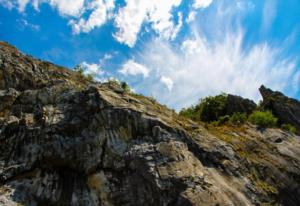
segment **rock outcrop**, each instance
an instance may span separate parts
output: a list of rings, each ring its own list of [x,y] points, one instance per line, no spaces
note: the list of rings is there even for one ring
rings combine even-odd
[[[231,115],[235,113],[244,113],[249,114],[253,112],[256,108],[257,106],[254,101],[247,99],[243,98],[239,96],[228,94],[226,100],[224,108],[225,111],[223,112],[227,115]]]
[[[261,86],[259,90],[263,98],[262,106],[264,109],[272,111],[274,115],[278,118],[279,122],[279,124],[290,124],[294,126],[297,130],[297,133],[300,134],[300,103],[298,100],[286,97],[285,95],[280,92],[276,91],[275,92],[270,89],[266,88],[265,86]]]
[[[295,206],[300,204],[300,137],[275,129],[260,131],[250,125],[239,127],[204,127],[199,124],[178,116],[175,112],[149,98],[123,91],[118,85],[107,83],[102,84],[89,81],[77,73],[27,56],[5,43],[0,43],[0,157],[0,205],[10,206],[15,205],[91,205],[175,205],[260,205],[264,204],[275,205]]]

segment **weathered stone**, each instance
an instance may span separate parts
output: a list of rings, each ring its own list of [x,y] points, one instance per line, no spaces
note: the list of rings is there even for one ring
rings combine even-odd
[[[120,205],[178,205],[274,205],[295,206],[299,205],[300,165],[300,138],[277,129],[268,129],[262,132],[248,124],[241,128],[204,128],[200,124],[178,117],[176,113],[146,97],[125,92],[116,85],[84,82],[74,72],[25,56],[9,45],[0,42],[0,51],[1,69],[7,82],[0,94],[0,108],[5,108],[8,114],[0,118],[0,205],[69,205],[73,206]],[[231,112],[250,112],[253,103],[233,97]]]
[[[297,133],[300,134],[300,103],[298,100],[286,97],[285,95],[277,91],[273,91],[263,86],[261,86],[259,90],[263,98],[262,106],[264,109],[272,111],[273,114],[278,118],[279,122],[279,124],[290,124],[297,128]]]
[[[256,103],[251,100],[242,98],[242,97],[229,94],[227,96],[224,111],[225,109],[225,114],[230,115],[231,115],[235,113],[244,113],[249,114],[253,112],[256,108]]]

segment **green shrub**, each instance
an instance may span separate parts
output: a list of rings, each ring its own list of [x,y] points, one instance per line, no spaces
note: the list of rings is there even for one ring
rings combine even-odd
[[[87,74],[86,76],[87,80],[91,82],[94,81],[94,78],[92,74]]]
[[[277,117],[276,119],[270,111],[254,111],[249,117],[249,121],[254,124],[259,126],[260,127],[265,128],[269,127],[273,127],[275,126],[277,122]]]
[[[114,78],[110,78],[108,81],[109,84],[112,85],[121,86],[121,84],[119,80]]]
[[[197,120],[197,112],[195,108],[195,106],[192,106],[188,108],[183,108],[179,113],[180,117],[181,116],[195,120]]]
[[[88,74],[86,75],[84,74],[84,70],[83,66],[79,64],[80,65],[76,65],[74,68],[75,71],[78,72],[78,73],[80,77],[81,78],[86,80],[90,82],[91,82],[95,79],[94,78],[92,74]]]
[[[200,120],[207,122],[211,122],[217,120],[222,116],[224,116],[224,109],[226,101],[227,95],[225,94],[219,94],[221,95],[207,97],[201,100],[200,101],[199,105],[196,106],[196,110],[199,110],[199,115]]]
[[[224,115],[226,116],[222,116],[218,118],[219,125],[220,125],[224,124],[230,120],[230,116],[228,115]]]
[[[179,113],[179,115],[196,120],[200,120],[206,122],[208,122],[219,121],[221,117],[226,115],[224,112],[225,102],[226,104],[227,95],[225,94],[221,94],[216,96],[211,96],[201,99],[197,105],[182,109]]]
[[[78,64],[80,65],[76,65],[74,68],[74,70],[80,74],[81,75],[85,74],[84,73],[84,70],[82,66],[83,65]]]
[[[129,86],[126,82],[121,82],[121,86],[124,91],[125,92],[129,93],[131,90]]]
[[[247,119],[247,115],[244,113],[243,113],[237,112],[239,113],[235,113],[230,117],[230,121],[232,124],[239,125],[243,124],[245,123]]]
[[[292,133],[296,133],[296,128],[290,124],[282,124],[281,127],[281,129]]]

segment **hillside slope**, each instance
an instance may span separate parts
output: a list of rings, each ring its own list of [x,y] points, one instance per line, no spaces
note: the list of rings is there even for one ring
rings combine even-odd
[[[123,91],[117,84],[111,83],[100,84],[89,81],[80,74],[22,54],[14,47],[2,42],[0,48],[0,205],[92,205],[207,205],[279,205],[292,206],[300,205],[300,140],[298,136],[276,129],[257,130],[252,124],[239,127],[224,126],[220,127],[206,126],[180,117],[173,111],[159,104],[153,99]]]

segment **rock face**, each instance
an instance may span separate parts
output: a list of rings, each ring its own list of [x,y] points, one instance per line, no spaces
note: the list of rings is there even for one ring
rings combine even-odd
[[[14,48],[4,43],[0,43],[0,73],[1,77],[0,94],[0,205],[70,205],[74,206],[119,205],[213,205],[276,205],[295,206],[300,204],[300,141],[298,137],[277,129],[268,129],[262,132],[249,125],[239,128],[222,127],[218,128],[203,127],[199,124],[179,117],[175,112],[157,103],[153,99],[125,92],[117,85],[108,83],[104,84],[90,82],[75,72],[23,55]]]
[[[275,91],[275,92],[263,86],[261,86],[259,90],[263,98],[263,101],[262,106],[266,109],[271,110],[273,113],[278,119],[280,124],[284,124],[285,123],[290,124],[296,127],[298,135],[299,133],[300,135],[300,102],[295,99],[289,98],[287,97],[283,94],[279,92]]]
[[[228,115],[231,115],[238,112],[243,113],[249,114],[253,112],[256,108],[256,105],[254,101],[247,99],[243,98],[239,96],[228,94],[227,96],[224,111],[225,109],[224,113]]]

